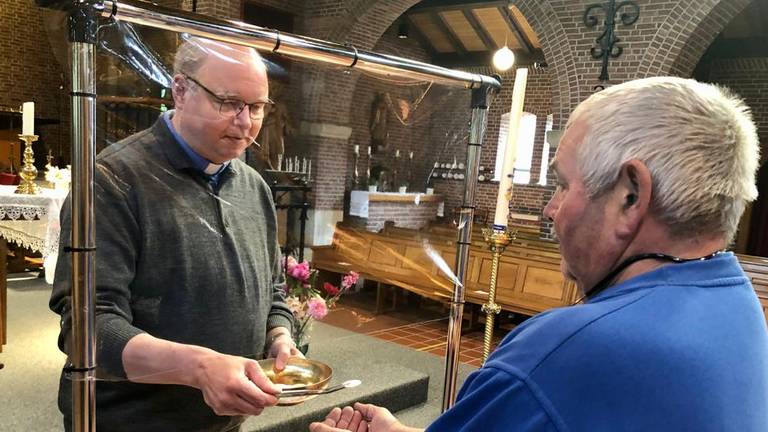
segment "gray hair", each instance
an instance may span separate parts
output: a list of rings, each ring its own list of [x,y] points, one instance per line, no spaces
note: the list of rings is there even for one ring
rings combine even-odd
[[[207,58],[212,55],[216,55],[223,58],[230,58],[234,55],[242,55],[237,49],[247,49],[249,53],[253,56],[254,63],[265,67],[262,59],[257,50],[253,48],[224,43],[193,36],[186,38],[176,51],[173,70],[174,74],[193,74],[197,72]]]
[[[750,111],[743,101],[726,88],[677,77],[656,77],[627,82],[596,93],[578,106],[568,121],[566,128],[580,120],[585,121],[587,131],[578,154],[578,161],[587,193],[593,198],[608,190],[617,180],[622,164],[632,159],[639,159],[649,168],[652,178],[652,210],[677,238],[708,233],[721,233],[728,242],[733,238],[746,204],[757,197],[755,177],[759,159],[759,142]]]

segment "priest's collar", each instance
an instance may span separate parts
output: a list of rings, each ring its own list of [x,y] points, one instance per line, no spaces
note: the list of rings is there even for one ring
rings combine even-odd
[[[171,120],[174,110],[170,110],[165,112],[162,116],[168,128],[179,145],[189,157],[194,167],[203,173],[210,176],[214,176],[219,174],[228,166],[229,162],[225,162],[221,164],[216,164],[211,162],[197,153],[178,132],[174,127]]]

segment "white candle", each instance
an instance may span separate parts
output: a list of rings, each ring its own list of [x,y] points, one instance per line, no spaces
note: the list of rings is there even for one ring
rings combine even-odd
[[[367,150],[367,153],[369,157],[371,154],[371,146],[369,146]]]
[[[395,157],[398,158],[400,157],[400,151],[398,148],[396,151]]]
[[[495,216],[494,219],[494,226],[505,227],[507,226],[509,212],[509,203],[512,197],[513,177],[513,173],[516,156],[516,150],[519,126],[523,108],[528,71],[528,68],[517,68],[515,78],[509,120],[509,126],[506,146],[504,152],[504,159],[500,179]]]
[[[410,151],[409,155],[409,159],[413,159],[414,152],[412,151]]]
[[[24,102],[23,105],[23,116],[22,135],[34,135],[34,102]]]
[[[359,154],[359,145],[355,145],[354,148],[354,154],[357,155]]]

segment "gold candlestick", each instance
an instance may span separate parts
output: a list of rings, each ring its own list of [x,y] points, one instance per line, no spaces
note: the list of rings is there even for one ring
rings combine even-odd
[[[18,187],[16,188],[15,193],[20,194],[39,194],[41,189],[33,182],[37,177],[38,172],[34,165],[34,154],[32,148],[32,143],[38,140],[38,135],[21,135],[20,133],[19,137],[25,144],[24,156],[23,159],[24,163],[20,173],[22,180]]]
[[[483,228],[482,230],[485,241],[489,243],[490,249],[493,253],[491,272],[491,279],[489,285],[488,301],[482,307],[482,311],[486,314],[482,361],[484,364],[489,355],[492,341],[495,316],[502,308],[495,302],[499,260],[505,249],[515,237],[515,233],[502,229]]]

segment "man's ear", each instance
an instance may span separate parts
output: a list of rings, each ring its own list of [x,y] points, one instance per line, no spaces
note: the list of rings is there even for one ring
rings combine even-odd
[[[649,169],[641,160],[633,159],[622,165],[614,191],[616,199],[620,201],[619,219],[617,235],[621,237],[633,237],[639,229],[648,213],[652,196],[652,181]]]
[[[174,101],[174,108],[178,110],[179,109],[183,109],[184,101],[188,93],[188,86],[186,81],[183,75],[178,74],[173,77],[171,85],[172,94]]]

